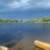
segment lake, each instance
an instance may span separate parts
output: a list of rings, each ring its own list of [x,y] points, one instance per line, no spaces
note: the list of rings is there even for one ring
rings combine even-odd
[[[50,43],[50,24],[44,23],[32,23],[34,24],[30,23],[32,24],[22,23],[18,24],[14,23],[9,23],[7,24],[0,24],[0,41],[1,45],[5,45],[8,46],[6,45],[10,46],[12,43],[14,45],[15,44],[24,46],[25,50],[30,50],[28,49],[32,50],[32,45],[33,47],[32,41],[37,40],[44,41]]]

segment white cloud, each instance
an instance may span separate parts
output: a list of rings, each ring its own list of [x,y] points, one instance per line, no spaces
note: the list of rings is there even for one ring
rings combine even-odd
[[[44,1],[36,3],[36,5],[34,5],[38,8],[40,8],[49,9],[50,7],[50,2],[48,1]]]
[[[30,6],[30,5],[29,1],[31,0],[22,0],[18,2],[19,1],[15,0],[7,5],[11,8],[24,8],[25,6],[25,8]]]
[[[8,10],[9,11],[9,10],[22,9],[23,10],[23,9],[30,9],[31,8],[31,9],[43,8],[43,9],[49,9],[50,8],[50,0],[0,0],[1,3],[0,3],[0,8],[1,8],[2,5],[2,10],[0,9],[0,11],[3,11],[4,10],[4,11],[6,10],[6,11]],[[4,7],[4,8],[3,7]],[[5,10],[4,9],[5,9]]]
[[[8,6],[11,8],[23,8],[21,9],[25,8],[29,9],[27,8],[42,8],[47,9],[45,8],[50,8],[50,0],[40,0],[42,1],[38,0],[24,0],[16,1],[18,0],[13,0],[13,2],[8,3]]]

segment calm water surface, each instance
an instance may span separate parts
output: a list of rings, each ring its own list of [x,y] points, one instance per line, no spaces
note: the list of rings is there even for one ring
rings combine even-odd
[[[16,24],[10,23],[12,24],[0,24],[0,42],[1,44],[9,42],[14,43],[22,45],[27,49],[24,50],[28,50],[28,48],[30,49],[33,44],[32,45],[32,41],[37,40],[45,41],[46,42],[50,42],[50,24],[43,24],[45,23],[41,24],[40,23],[36,24],[35,23],[33,24]],[[13,41],[14,42],[12,42],[12,41]],[[28,47],[28,46],[29,46],[30,47]]]

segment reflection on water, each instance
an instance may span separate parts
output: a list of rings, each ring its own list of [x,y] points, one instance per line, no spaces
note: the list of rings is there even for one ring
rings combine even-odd
[[[16,44],[22,46],[24,46],[24,49],[27,50],[33,50],[33,49],[32,45],[33,47],[32,41],[36,40],[47,41],[45,42],[50,42],[50,24],[43,24],[45,23],[41,24],[40,23],[36,24],[35,23],[33,24],[14,24],[10,23],[12,24],[0,24],[0,42],[7,44],[6,43],[9,42],[8,44],[12,44],[10,43],[14,44]],[[12,41],[13,41],[14,42],[12,42]],[[10,41],[11,41],[11,42],[10,42]]]

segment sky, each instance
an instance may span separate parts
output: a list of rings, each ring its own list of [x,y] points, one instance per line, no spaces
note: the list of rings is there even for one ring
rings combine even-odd
[[[23,19],[28,18],[33,18],[46,17],[50,17],[50,0],[0,0],[0,18],[10,18],[19,19],[17,18],[21,19],[20,18],[22,19],[25,18]]]

